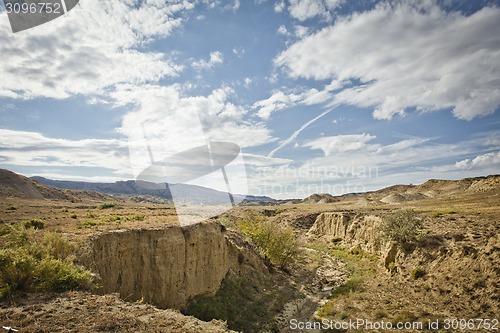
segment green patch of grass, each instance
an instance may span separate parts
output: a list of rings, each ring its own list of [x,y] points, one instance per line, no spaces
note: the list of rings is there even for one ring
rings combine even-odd
[[[102,217],[101,220],[104,223],[118,223],[118,224],[125,221],[142,221],[145,219],[145,215],[108,215]]]
[[[454,214],[458,213],[454,210],[448,209],[450,210],[444,210],[432,212],[430,216],[434,218],[437,218],[442,216],[445,215]]]
[[[73,260],[77,246],[57,234],[45,232],[40,230],[28,229],[22,224],[7,226],[8,230],[0,238],[0,299],[5,299],[17,294],[21,294],[29,292],[56,292],[79,289],[90,289],[92,285],[92,279],[91,272],[75,264]]]
[[[87,212],[85,215],[85,217],[92,219],[92,218],[96,218],[99,216],[92,212]]]
[[[113,208],[117,206],[117,203],[113,202],[105,202],[101,204],[97,207],[100,209],[108,209]]]
[[[87,219],[82,222],[78,223],[78,228],[88,228],[96,226],[101,223],[99,223],[93,220]]]
[[[355,251],[350,250],[340,247],[334,247],[326,251],[344,262],[351,274],[348,280],[342,285],[336,289],[333,290],[330,296],[330,300],[319,309],[318,314],[325,317],[332,317],[336,314],[335,303],[340,299],[344,299],[348,300],[356,298],[359,299],[364,297],[364,283],[368,277],[377,273],[376,266],[377,256],[366,253],[358,249]]]

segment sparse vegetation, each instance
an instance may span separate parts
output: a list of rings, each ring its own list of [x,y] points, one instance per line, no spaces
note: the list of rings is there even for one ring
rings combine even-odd
[[[382,232],[391,240],[396,242],[401,245],[405,245],[414,241],[417,237],[419,233],[419,228],[421,228],[422,224],[421,220],[418,218],[418,214],[412,209],[406,209],[404,210],[400,210],[385,219],[382,225]]]
[[[13,206],[14,205],[10,205],[6,207],[5,210],[8,211],[12,211],[17,210],[17,207]]]
[[[212,297],[200,297],[190,302],[184,313],[190,315],[194,316],[205,321],[216,319],[227,321],[229,327],[237,331],[252,332],[273,331],[274,317],[282,308],[285,303],[298,296],[286,288],[283,288],[282,282],[272,280],[272,278],[266,278],[262,276],[252,278],[234,274],[229,274],[224,280],[220,290]]]
[[[92,284],[91,272],[74,264],[73,259],[77,247],[58,235],[37,230],[29,229],[23,224],[6,226],[9,230],[0,237],[0,299],[5,299],[16,293],[56,291],[56,292],[79,289],[89,289]]]
[[[341,297],[344,301],[348,301],[355,299],[363,298],[364,290],[364,281],[370,276],[376,273],[376,260],[378,259],[375,255],[368,254],[360,250],[354,251],[339,247],[334,247],[326,251],[332,255],[342,260],[347,266],[351,274],[348,280],[341,286],[333,290],[330,296],[330,301],[328,302],[320,308],[318,313],[320,316],[331,317],[337,312],[336,303]],[[348,310],[346,307],[344,310]]]
[[[252,213],[248,213],[245,217],[237,221],[237,225],[240,230],[254,242],[263,256],[272,263],[284,268],[294,261],[299,251],[299,244],[295,237],[295,232],[292,228],[274,223],[268,220],[263,216]]]
[[[436,218],[445,215],[451,214],[455,214],[458,213],[454,210],[448,209],[450,210],[444,210],[432,212],[430,216],[434,218]]]
[[[39,219],[32,219],[28,221],[25,221],[23,224],[26,229],[32,228],[37,230],[44,229],[45,227],[45,223]]]
[[[100,209],[108,209],[113,208],[117,206],[117,203],[113,202],[105,202],[101,204],[97,207]]]
[[[421,267],[415,267],[411,272],[411,276],[413,280],[416,280],[423,277],[427,274],[426,270]]]
[[[87,219],[80,223],[78,223],[78,228],[88,228],[93,227],[99,224],[95,221],[93,220]]]

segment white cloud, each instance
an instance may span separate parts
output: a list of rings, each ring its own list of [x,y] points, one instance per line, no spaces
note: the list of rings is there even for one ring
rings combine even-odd
[[[233,11],[237,11],[240,7],[241,4],[239,0],[234,0],[232,8]]]
[[[37,132],[19,131],[0,129],[0,154],[2,157],[2,163],[33,167],[41,166],[62,167],[99,167],[114,170],[118,173],[130,174],[130,167],[127,150],[127,144],[125,140],[107,139],[98,139],[70,140],[47,137]]]
[[[243,86],[247,88],[249,88],[251,84],[254,81],[251,78],[247,77],[245,77],[243,81]]]
[[[500,167],[500,151],[494,152],[480,155],[471,160],[472,159],[466,159],[456,162],[454,166],[458,169],[463,170],[468,170],[476,168],[481,168],[495,166]]]
[[[340,6],[345,0],[289,0],[289,11],[291,16],[301,21],[313,18],[317,16],[321,16],[328,19],[331,19],[331,11]]]
[[[327,90],[320,91],[314,88],[311,89],[298,93],[290,93],[288,94],[280,90],[274,92],[269,98],[255,102],[252,106],[252,109],[258,109],[257,115],[264,120],[269,119],[272,113],[291,107],[298,104],[311,105],[321,104],[328,101],[333,97]]]
[[[299,25],[298,25],[294,27],[295,29],[295,36],[300,39],[306,37],[309,33],[309,28],[305,26]]]
[[[7,15],[0,15],[0,54],[9,59],[0,63],[2,78],[0,82],[0,96],[19,98],[49,97],[61,99],[77,94],[104,94],[106,89],[120,83],[136,83],[155,82],[166,76],[175,76],[182,68],[166,58],[164,54],[155,52],[137,51],[137,47],[143,46],[153,37],[170,35],[174,29],[182,24],[183,12],[192,9],[193,5],[187,2],[168,4],[157,1],[142,1],[139,6],[137,1],[128,1],[112,0],[106,1],[88,0],[82,2],[66,15],[51,22],[16,34],[11,32]]]
[[[498,173],[500,154],[498,142],[491,139],[498,135],[494,133],[486,133],[475,138],[454,143],[438,143],[433,138],[418,138],[406,139],[389,144],[381,144],[374,135],[364,134],[321,138],[308,142],[305,146],[315,149],[322,149],[324,156],[283,165],[265,166],[257,169],[255,173],[250,174],[250,182],[253,194],[271,196],[277,198],[304,197],[313,193],[325,193],[339,194],[369,191],[400,183],[400,184],[421,183],[431,178],[456,179]],[[473,159],[465,159],[466,169],[459,169],[453,164],[446,164],[450,161],[463,159],[464,156],[474,154],[478,151],[493,149],[499,152],[482,154]],[[472,166],[474,159],[476,167]]]
[[[284,10],[286,6],[284,0],[282,0],[280,1],[275,3],[274,10],[275,12],[280,13]]]
[[[367,147],[367,143],[377,137],[367,134],[354,134],[352,135],[343,135],[324,137],[309,141],[303,146],[313,149],[319,149],[323,151],[325,156],[330,156],[336,153],[341,152],[341,153],[354,151],[362,149]]]
[[[203,59],[192,63],[191,66],[198,69],[210,69],[214,67],[223,63],[224,59],[223,55],[221,52],[217,51],[213,51],[212,53],[211,51],[208,61]]]
[[[170,87],[148,86],[124,86],[119,88],[113,97],[119,105],[132,104],[134,110],[125,116],[120,132],[128,136],[131,159],[136,175],[150,163],[149,149],[153,154],[154,161],[161,160],[170,155],[203,145],[208,141],[222,141],[235,143],[243,148],[257,146],[274,140],[269,131],[262,123],[253,123],[243,119],[247,110],[230,102],[230,97],[234,92],[229,88],[214,89],[209,96],[183,96],[181,86],[175,85]]]
[[[374,117],[378,119],[390,119],[396,114],[402,115],[407,108],[415,107],[421,111],[431,111],[451,108],[456,118],[468,120],[493,113],[500,104],[500,78],[497,73],[500,69],[500,36],[496,28],[500,19],[500,7],[487,7],[469,16],[465,16],[460,13],[445,13],[432,0],[418,6],[409,0],[390,4],[384,3],[367,12],[355,13],[348,17],[339,19],[331,26],[294,44],[275,59],[275,64],[285,69],[291,77],[321,80],[359,80],[363,84],[338,92],[334,105],[342,103],[374,108]],[[298,16],[304,19],[315,12],[311,9]],[[307,8],[316,6],[311,1]]]
[[[281,91],[276,91],[267,99],[255,102],[252,107],[252,109],[259,109],[257,115],[263,119],[268,119],[273,112],[287,108],[302,100],[302,96],[295,94],[286,94]]]
[[[290,33],[285,26],[286,25],[280,25],[277,31],[278,34],[281,35],[285,36],[289,36],[291,35]]]

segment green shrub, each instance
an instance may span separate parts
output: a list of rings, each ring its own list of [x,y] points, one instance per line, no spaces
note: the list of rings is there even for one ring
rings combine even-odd
[[[88,219],[87,219],[80,223],[78,223],[78,228],[89,228],[98,225],[98,222]]]
[[[10,205],[5,209],[8,211],[13,211],[18,209],[14,206],[12,205]]]
[[[415,267],[411,272],[411,276],[413,280],[417,280],[417,279],[421,278],[427,274],[427,273],[424,269],[420,267]]]
[[[408,244],[415,240],[419,232],[419,228],[423,225],[422,224],[421,220],[417,217],[417,213],[410,209],[400,210],[394,214],[388,217],[383,221],[382,228],[383,233],[390,239],[402,245]]]
[[[24,224],[10,226],[9,232],[0,237],[0,243],[2,247],[0,251],[0,299],[4,299],[16,293],[39,292],[53,291],[57,292],[78,289],[89,289],[92,285],[92,279],[91,272],[77,265],[73,262],[76,245],[56,234],[26,228]]]
[[[46,228],[44,222],[38,219],[31,219],[33,220],[26,221],[23,223],[26,229],[31,228],[38,230]]]
[[[437,218],[443,215],[450,214],[454,214],[458,213],[454,210],[449,209],[449,210],[440,211],[436,211],[431,214],[431,217]]]
[[[105,202],[101,204],[97,207],[100,209],[107,209],[116,207],[118,205],[114,202]]]
[[[264,216],[248,213],[247,216],[237,221],[237,225],[240,230],[253,241],[263,256],[272,263],[284,268],[294,261],[298,253],[299,245],[296,239],[294,229],[266,220]]]

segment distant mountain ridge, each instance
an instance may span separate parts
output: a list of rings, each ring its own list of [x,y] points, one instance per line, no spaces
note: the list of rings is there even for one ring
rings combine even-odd
[[[181,184],[168,185],[143,182],[143,185],[133,180],[119,181],[112,183],[99,183],[89,182],[69,181],[53,180],[37,176],[31,177],[31,179],[43,185],[59,189],[64,189],[84,191],[93,191],[113,195],[142,196],[153,196],[162,198],[166,200],[173,200],[170,188],[175,188],[177,194],[176,201],[183,203],[211,205],[215,205],[227,203],[228,195],[227,193],[195,185]],[[263,196],[245,196],[235,194],[234,196],[237,201],[243,200],[247,202],[271,202],[275,199]]]
[[[45,185],[26,177],[5,169],[0,169],[0,197],[9,198],[9,197],[14,198],[39,200],[40,199],[77,201],[82,199],[101,200],[105,200],[110,198],[104,194],[95,192],[83,191],[76,192],[76,191],[58,189]]]

